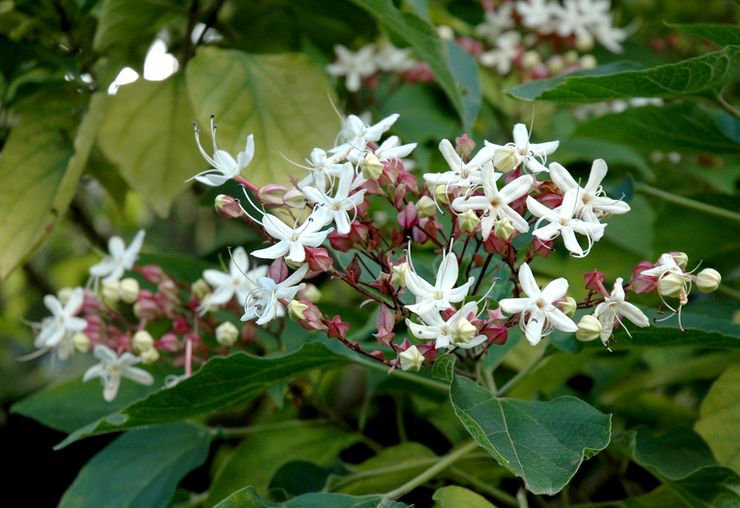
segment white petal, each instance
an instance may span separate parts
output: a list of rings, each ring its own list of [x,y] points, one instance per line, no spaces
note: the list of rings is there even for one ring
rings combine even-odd
[[[458,273],[458,264],[456,255],[451,251],[449,254],[445,255],[437,273],[435,287],[437,289],[451,289],[457,281]]]
[[[59,316],[63,315],[64,311],[61,303],[56,296],[52,295],[44,295],[43,301],[48,310],[55,316]]]
[[[532,312],[525,326],[524,332],[527,339],[532,346],[538,344],[541,339],[542,331],[545,321],[545,315],[540,309]]]
[[[567,332],[575,332],[578,328],[574,321],[573,321],[565,314],[557,308],[553,308],[552,310],[548,311],[548,317],[550,322],[556,329]]]
[[[519,150],[523,149],[527,147],[529,143],[529,137],[526,125],[522,123],[519,123],[514,126],[513,131],[513,136],[514,142],[516,146]]]
[[[277,217],[271,214],[265,214],[263,217],[262,223],[265,230],[269,235],[276,239],[283,240],[290,238],[293,234],[293,229],[288,226]]]
[[[96,377],[100,377],[104,375],[104,369],[102,364],[96,364],[88,369],[83,376],[83,382],[86,382]]]
[[[584,189],[589,194],[595,193],[608,171],[606,162],[602,159],[595,159],[592,165],[588,181]]]
[[[531,306],[531,298],[507,298],[499,301],[499,305],[501,309],[505,312],[509,314],[517,314],[523,312]]]
[[[534,178],[528,175],[523,175],[512,181],[503,187],[499,192],[499,194],[504,202],[508,204],[518,199],[524,195],[530,190],[534,180]]]
[[[550,282],[542,291],[542,296],[544,300],[548,303],[552,303],[566,295],[569,285],[568,280],[562,277]]]
[[[568,227],[563,227],[561,230],[561,235],[563,239],[565,247],[572,253],[578,256],[583,256],[584,252],[578,241],[572,228]]]
[[[523,263],[519,270],[518,278],[521,286],[525,293],[531,298],[538,298],[541,293],[533,275],[531,269],[527,263]]]
[[[577,183],[566,169],[561,164],[554,162],[549,165],[551,179],[561,191],[566,192],[571,189],[579,188]]]
[[[622,302],[618,307],[619,313],[631,321],[631,322],[640,327],[648,327],[650,324],[649,320],[645,314],[636,306],[628,302]]]
[[[147,385],[153,384],[154,380],[153,376],[150,373],[143,369],[129,366],[129,367],[122,369],[122,376],[132,380],[140,384]]]
[[[457,153],[449,140],[443,139],[439,145],[439,149],[450,168],[455,171],[459,171],[463,167],[463,163],[461,159]]]
[[[265,259],[276,259],[283,256],[289,252],[290,248],[290,242],[283,240],[269,247],[252,252],[251,255],[258,258]]]
[[[303,244],[299,242],[290,242],[289,253],[286,257],[286,259],[295,263],[301,263],[305,260],[306,256],[305,249]]]

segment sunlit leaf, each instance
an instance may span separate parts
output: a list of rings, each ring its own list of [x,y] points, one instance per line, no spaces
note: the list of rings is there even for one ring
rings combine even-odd
[[[695,426],[695,430],[705,439],[720,463],[731,468],[740,475],[740,440],[737,435],[740,427],[740,367],[736,365],[726,370],[713,384],[701,405],[701,415]]]
[[[495,508],[495,505],[492,504],[479,494],[463,487],[454,485],[450,485],[437,489],[433,495],[433,500],[436,501],[435,508],[455,508],[459,507],[474,508]]]

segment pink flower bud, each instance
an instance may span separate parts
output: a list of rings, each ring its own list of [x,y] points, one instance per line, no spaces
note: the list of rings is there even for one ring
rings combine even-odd
[[[220,194],[215,198],[214,207],[218,214],[227,218],[237,218],[243,215],[239,200],[231,196]]]
[[[284,280],[288,277],[288,268],[283,258],[278,258],[269,266],[268,271],[268,276],[276,282],[278,283]]]
[[[470,138],[465,132],[463,135],[456,138],[456,144],[455,149],[458,154],[463,158],[468,158],[474,149],[476,145],[475,141]]]
[[[537,195],[536,199],[541,203],[549,208],[554,209],[558,207],[562,204],[563,196],[559,194],[547,192],[542,194]]]
[[[643,271],[651,269],[655,267],[655,265],[648,261],[643,261],[632,267],[632,278],[630,283],[630,287],[632,291],[638,294],[645,293],[650,293],[656,290],[659,282],[657,277],[642,274]]]
[[[351,223],[351,227],[349,235],[352,241],[356,243],[366,243],[370,232],[369,226],[356,221]]]
[[[260,188],[257,194],[258,199],[264,204],[270,206],[280,206],[284,204],[284,196],[288,190],[285,186],[277,184],[267,184]]]
[[[533,241],[533,254],[536,256],[540,256],[545,257],[549,256],[553,249],[553,240],[545,241],[535,238]]]
[[[478,40],[474,39],[470,37],[464,36],[455,40],[465,51],[474,56],[477,56],[484,52],[484,47],[483,43]]]
[[[327,327],[328,325],[327,335],[329,338],[333,338],[344,339],[346,334],[350,328],[350,325],[347,323],[342,321],[338,315],[335,315],[331,320],[326,323]]]
[[[416,208],[414,204],[410,202],[406,206],[397,216],[398,221],[401,226],[406,230],[410,230],[419,223],[419,219],[418,214]]]
[[[426,62],[421,62],[413,68],[403,74],[403,79],[408,82],[415,83],[430,82],[434,81],[434,73]]]
[[[181,346],[180,342],[178,338],[175,334],[171,333],[167,333],[154,343],[155,347],[160,350],[172,353],[179,351]]]
[[[306,255],[306,262],[308,263],[310,271],[319,272],[326,272],[332,267],[333,260],[326,249],[322,247],[315,248],[305,247]]]
[[[357,255],[356,254],[352,261],[347,267],[346,271],[347,279],[353,283],[357,284],[360,278],[362,271],[360,265],[358,261]]]
[[[354,243],[351,238],[347,235],[342,235],[334,231],[328,235],[328,239],[332,248],[340,252],[347,252],[352,248]]]
[[[497,344],[501,345],[505,344],[508,338],[508,328],[503,323],[493,322],[487,322],[481,329],[479,333],[487,337],[487,342],[489,345],[493,344]]]
[[[157,265],[152,264],[148,264],[134,269],[142,274],[147,281],[154,284],[158,284],[164,279],[165,275],[163,270]]]
[[[160,306],[156,297],[151,291],[144,289],[139,292],[139,296],[137,302],[134,306],[135,312],[140,319],[145,320],[154,320],[162,314]]]
[[[187,320],[181,317],[179,317],[174,320],[173,325],[173,332],[177,335],[184,335],[192,330],[190,325]]]
[[[377,315],[376,320],[377,333],[373,334],[380,342],[386,345],[389,345],[395,336],[393,330],[395,326],[395,317],[391,310],[386,305],[381,305],[380,309]]]
[[[605,279],[605,276],[602,272],[594,270],[595,271],[588,272],[584,275],[585,287],[592,291],[603,292],[604,288],[603,283]]]

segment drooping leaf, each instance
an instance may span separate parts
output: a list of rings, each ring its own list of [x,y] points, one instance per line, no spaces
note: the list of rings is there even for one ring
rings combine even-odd
[[[24,110],[3,147],[0,163],[0,204],[0,243],[3,247],[0,251],[0,280],[4,278],[28,256],[65,212],[73,197],[95,138],[95,134],[104,114],[106,97],[97,93],[92,98],[72,144],[68,141],[74,123],[78,118],[75,109],[80,105],[63,96],[41,97],[37,99],[45,105],[43,109],[35,110],[28,108]]]
[[[452,56],[449,52],[449,48],[443,45],[433,26],[414,13],[398,11],[391,0],[353,0],[353,2],[368,11],[389,34],[406,42],[413,48],[420,60],[426,62],[434,73],[436,79],[452,103],[462,121],[464,129],[469,129],[477,116],[480,103],[480,87],[476,73],[470,74],[472,58],[467,55],[463,56],[463,62],[452,65]],[[460,52],[454,49],[456,57],[460,57]]]
[[[246,485],[251,485],[256,491],[266,494],[273,476],[283,465],[296,460],[305,460],[321,466],[325,466],[336,460],[340,452],[357,441],[358,435],[323,425],[312,425],[310,421],[279,422],[274,429],[267,429],[250,436],[240,444],[228,460],[217,473],[209,491],[208,504],[212,506]],[[287,422],[295,425],[286,426]]]
[[[434,508],[454,508],[458,507],[475,508],[494,508],[496,507],[480,495],[466,488],[454,485],[450,485],[437,489],[433,495],[433,500],[436,502]]]
[[[740,426],[740,367],[736,365],[726,370],[713,384],[701,405],[701,415],[695,426],[695,430],[700,434],[709,445],[720,463],[740,474],[740,439],[738,439],[738,430]]]
[[[321,343],[308,343],[295,352],[264,358],[242,353],[235,353],[228,357],[214,357],[192,376],[173,387],[160,389],[143,400],[134,403],[70,434],[58,447],[63,447],[86,436],[161,423],[165,423],[229,408],[244,403],[263,391],[272,384],[293,379],[312,369],[334,367],[347,361],[345,357],[335,353]]]
[[[661,435],[654,436],[644,429],[636,431],[633,438],[633,456],[636,462],[652,471],[669,480],[678,480],[686,477],[702,468],[717,465],[707,444],[696,434],[687,429],[680,428],[676,429],[670,429]]]
[[[548,401],[527,401],[496,397],[469,379],[456,376],[452,381],[450,395],[453,406],[458,417],[477,443],[492,455],[499,463],[524,480],[527,489],[536,494],[552,495],[560,491],[571,479],[583,460],[606,448],[610,440],[611,417],[601,413],[585,402],[573,397],[561,397]]]
[[[740,497],[740,478],[737,473],[727,468],[714,466],[701,469],[687,477],[671,483],[672,488],[692,507],[701,508],[737,508]]]
[[[704,95],[720,89],[725,85],[737,79],[740,68],[740,46],[732,45],[715,52],[688,59],[677,63],[667,64],[643,70],[631,70],[598,76],[584,76],[568,75],[553,87],[536,90],[515,88],[509,92],[516,97],[531,100],[548,100],[565,103],[587,103],[638,97],[672,97],[690,95]]]
[[[140,508],[167,506],[179,482],[188,472],[202,464],[207,457],[210,444],[210,432],[201,426],[188,423],[174,424],[127,432],[119,437],[92,459],[83,468],[60,502],[62,508],[86,507],[111,508],[131,507]]]
[[[736,153],[740,148],[740,144],[726,135],[724,130],[720,128],[719,120],[724,118],[731,124],[738,124],[737,120],[731,119],[727,113],[711,113],[695,103],[677,103],[664,106],[647,106],[630,108],[620,113],[609,114],[584,122],[576,128],[574,135],[606,140],[649,152],[660,146],[661,150],[695,154],[707,154]]]
[[[202,169],[202,161],[193,140],[192,122],[195,117],[189,102],[182,74],[177,74],[163,81],[155,82],[141,80],[120,88],[116,95],[110,98],[110,104],[98,135],[99,144],[106,157],[119,168],[120,174],[132,189],[142,196],[160,216],[167,215],[172,201],[187,185],[186,180]]]
[[[384,508],[403,508],[407,506],[403,503],[392,501],[386,501],[381,504],[382,496],[365,496],[359,497],[334,493],[313,493],[301,495],[282,503],[275,503],[260,496],[254,488],[250,486],[236,492],[218,504],[214,508],[377,508],[381,506]]]
[[[692,23],[688,24],[669,24],[669,26],[698,36],[713,42],[718,45],[740,45],[740,28],[737,24],[729,23]]]
[[[210,115],[215,115],[220,145],[233,154],[244,149],[247,136],[254,133],[255,150],[253,162],[242,173],[248,180],[258,185],[275,182],[288,183],[290,176],[302,176],[306,171],[285,160],[303,162],[315,147],[329,148],[333,144],[340,125],[328,94],[331,88],[322,70],[305,55],[290,53],[263,55],[253,55],[238,51],[208,47],[200,49],[195,58],[189,62],[186,73],[188,91],[196,116],[206,126]],[[209,129],[204,128],[201,134],[204,145],[210,148]],[[196,152],[191,152],[195,161],[206,169]]]

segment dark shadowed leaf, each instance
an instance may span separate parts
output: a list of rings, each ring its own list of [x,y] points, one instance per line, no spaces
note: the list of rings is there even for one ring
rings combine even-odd
[[[214,508],[376,508],[381,506],[381,496],[363,496],[359,497],[342,494],[330,493],[314,493],[301,495],[283,503],[275,503],[260,496],[253,487],[246,487],[236,492],[220,503]],[[392,501],[387,501],[382,504],[382,508],[402,508],[408,506],[403,503]]]

